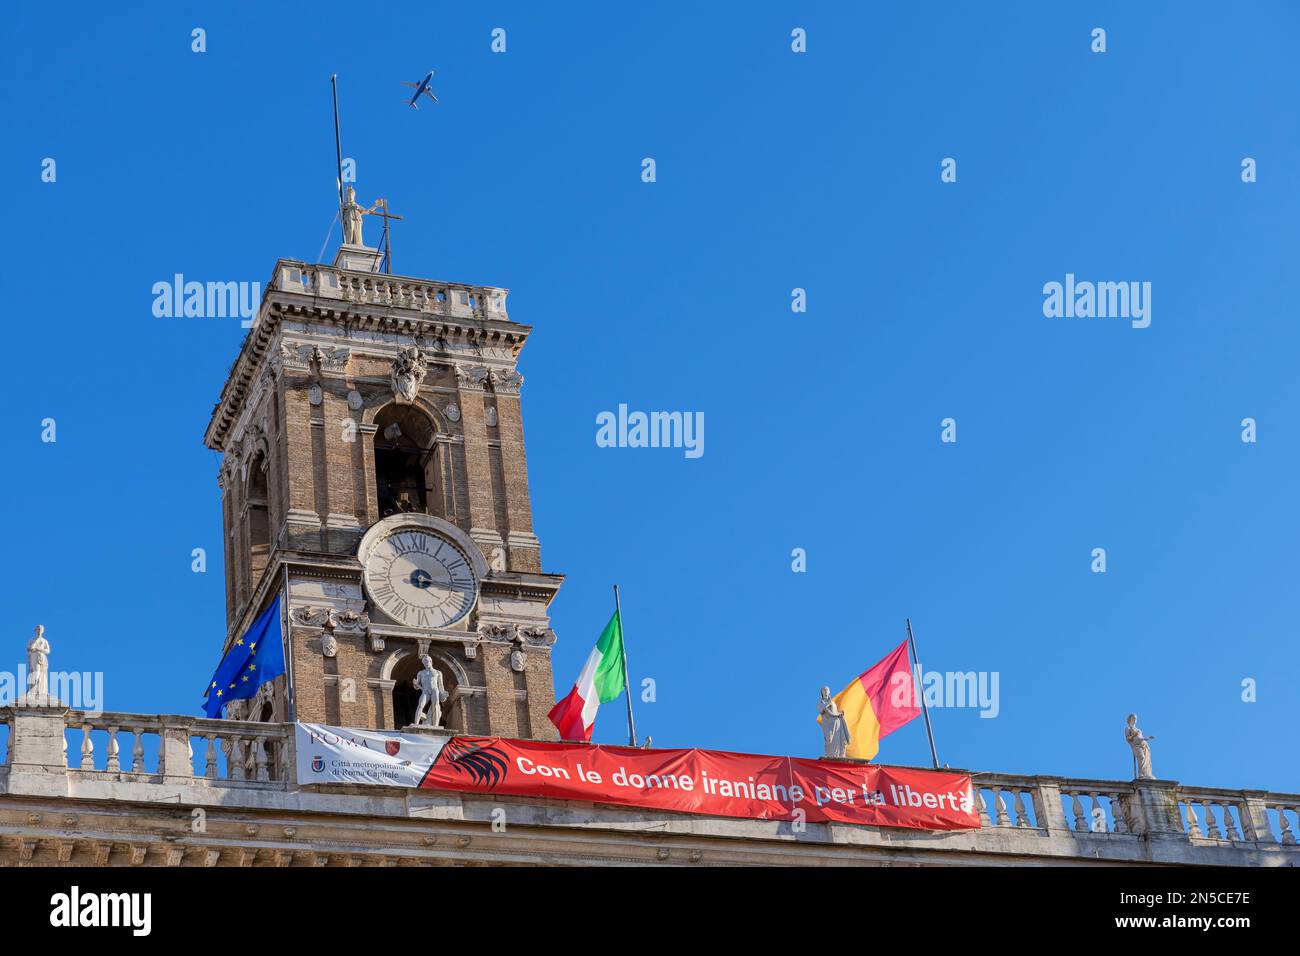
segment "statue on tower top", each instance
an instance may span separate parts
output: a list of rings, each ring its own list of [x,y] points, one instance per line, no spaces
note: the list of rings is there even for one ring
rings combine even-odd
[[[25,694],[20,698],[19,704],[43,706],[58,702],[51,699],[49,693],[49,664],[50,644],[44,636],[44,626],[36,625],[33,638],[27,644],[27,685]]]
[[[344,201],[341,211],[341,216],[343,231],[343,242],[347,245],[364,246],[362,227],[362,217],[368,213],[356,200],[354,187],[349,184],[346,188]]]

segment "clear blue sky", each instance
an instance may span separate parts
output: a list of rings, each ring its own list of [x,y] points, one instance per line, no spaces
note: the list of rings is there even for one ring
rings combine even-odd
[[[621,583],[634,684],[654,678],[658,702],[638,705],[638,723],[658,744],[814,755],[817,688],[842,686],[899,642],[911,615],[927,668],[1000,672],[1000,716],[950,709],[934,714],[941,759],[957,767],[1114,778],[1130,772],[1123,717],[1138,710],[1160,776],[1194,784],[1300,790],[1295,716],[1300,708],[1297,321],[1297,11],[1287,3],[877,4],[578,4],[356,6],[323,4],[135,5],[21,3],[5,12],[0,73],[5,93],[5,464],[3,469],[6,668],[17,667],[32,624],[46,624],[56,669],[103,670],[109,710],[198,713],[198,690],[215,663],[224,629],[217,457],[200,439],[243,334],[236,319],[155,319],[150,286],[171,278],[266,281],[277,257],[316,258],[335,207],[328,74],[340,73],[345,153],[357,159],[360,198],[387,197],[397,213],[396,271],[511,288],[511,317],[536,329],[521,358],[533,507],[546,568],[569,576],[554,606],[556,689],[566,692],[611,610],[611,582]],[[705,412],[706,454],[596,447],[594,416],[617,407]],[[1043,317],[1042,285],[1065,277],[1152,282],[1152,324]],[[929,761],[919,720],[884,741],[885,762]],[[441,106],[408,111],[399,84],[432,69]],[[595,739],[622,740],[622,701],[601,711]],[[190,572],[192,548],[208,548],[209,573]],[[790,52],[791,28],[808,30],[808,53]],[[1090,53],[1090,30],[1106,28],[1108,53]],[[942,158],[958,160],[958,183],[940,183]],[[942,418],[958,420],[958,443],[940,443]],[[489,52],[492,28],[507,29],[507,54]],[[1258,160],[1258,183],[1241,183],[1242,157]],[[807,288],[808,313],[790,312],[792,288]],[[1239,440],[1245,416],[1258,419],[1258,443]],[[207,29],[207,53],[191,53],[191,28]],[[39,441],[43,418],[57,419],[58,443]],[[1094,547],[1107,549],[1108,573],[1090,573]],[[57,159],[57,183],[41,183],[42,158]],[[793,547],[807,549],[808,572],[791,573]],[[645,156],[657,160],[657,183],[640,182]],[[1242,702],[1242,679],[1258,681],[1258,702]]]

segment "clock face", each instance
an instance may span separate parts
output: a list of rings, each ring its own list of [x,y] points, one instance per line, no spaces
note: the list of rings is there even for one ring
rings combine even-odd
[[[378,541],[365,559],[365,585],[372,600],[394,620],[412,627],[446,627],[462,618],[472,610],[477,596],[477,583],[471,563],[458,546],[440,536],[422,529],[408,527],[395,530]]]

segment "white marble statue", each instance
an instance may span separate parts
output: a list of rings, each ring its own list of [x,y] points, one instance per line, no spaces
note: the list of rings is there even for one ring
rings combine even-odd
[[[819,706],[819,718],[822,728],[825,748],[824,755],[829,758],[845,758],[850,738],[845,718],[837,703],[831,698],[829,687],[821,687]]]
[[[27,659],[28,677],[27,698],[44,699],[49,697],[49,685],[48,656],[50,652],[50,644],[44,637],[44,627],[37,624],[33,637],[27,646]]]
[[[344,244],[363,246],[362,218],[366,213],[356,200],[354,187],[348,185],[345,191],[345,199],[341,212]]]
[[[1155,779],[1152,767],[1150,748],[1148,742],[1154,740],[1155,736],[1145,737],[1136,725],[1137,714],[1129,714],[1127,720],[1125,735],[1126,739],[1132,751],[1135,763],[1135,779]]]
[[[423,668],[413,680],[413,686],[421,692],[416,708],[413,724],[417,726],[441,727],[441,704],[447,699],[448,695],[444,688],[441,673],[433,667],[431,657],[426,654],[420,658]]]

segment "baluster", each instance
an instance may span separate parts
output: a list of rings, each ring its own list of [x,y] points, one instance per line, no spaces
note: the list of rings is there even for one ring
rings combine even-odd
[[[140,727],[133,728],[134,740],[132,752],[132,765],[130,769],[134,772],[139,773],[145,772],[143,740],[142,739],[144,730]]]
[[[217,774],[217,736],[212,733],[206,734],[207,748],[205,763],[205,776],[208,778],[216,778]]]
[[[1283,845],[1297,845],[1297,840],[1295,834],[1291,829],[1289,819],[1287,816],[1287,807],[1279,805],[1277,809],[1281,832],[1281,838],[1280,843]],[[1298,819],[1300,819],[1300,811],[1297,811]]]
[[[1018,789],[1015,791],[1014,808],[1016,819],[1016,827],[1021,828],[1031,827],[1023,800],[1024,792]]]
[[[1110,805],[1113,822],[1113,832],[1120,834],[1125,834],[1129,832],[1126,817],[1124,805],[1121,795],[1117,793],[1107,794]]]
[[[1001,788],[995,788],[996,826],[1001,827],[1008,827],[1011,825],[1003,792]]]
[[[94,770],[93,755],[93,742],[90,735],[92,727],[88,723],[82,725],[83,738],[81,748],[80,770]]]
[[[1202,800],[1201,805],[1204,811],[1206,822],[1206,837],[1212,839],[1220,839],[1221,837],[1214,811],[1214,804],[1208,800]]]
[[[243,738],[236,734],[231,737],[231,747],[228,756],[228,780],[241,781],[245,779],[244,758],[244,745]]]
[[[120,772],[120,749],[117,737],[118,729],[115,725],[108,728],[108,737],[106,763],[106,770],[110,772]]]
[[[252,745],[254,749],[256,774],[256,780],[261,781],[265,781],[269,780],[266,749],[264,742],[261,738],[254,737],[252,740]]]
[[[1100,801],[1100,793],[1091,790],[1088,794],[1092,804],[1092,808],[1090,812],[1089,831],[1094,832],[1104,833],[1109,832],[1105,812]]]
[[[975,805],[978,811],[980,822],[982,827],[987,827],[992,826],[992,822],[989,816],[987,802],[984,796],[982,789],[976,785],[972,783],[972,789]]]
[[[1224,825],[1224,831],[1225,838],[1231,841],[1241,841],[1242,837],[1235,820],[1232,812],[1233,804],[1225,801],[1220,804],[1222,810]]]
[[[1187,823],[1189,837],[1194,838],[1199,838],[1203,835],[1196,812],[1192,800],[1187,800],[1185,807],[1185,819]]]
[[[1070,791],[1074,804],[1074,830],[1077,832],[1087,832],[1089,829],[1089,823],[1084,801],[1084,795],[1078,791]]]
[[[65,731],[62,742],[62,757],[64,766],[68,767],[68,743]]]
[[[279,761],[280,774],[279,778],[282,782],[290,780],[289,764],[289,749],[287,739],[283,738],[277,744],[277,750]]]

